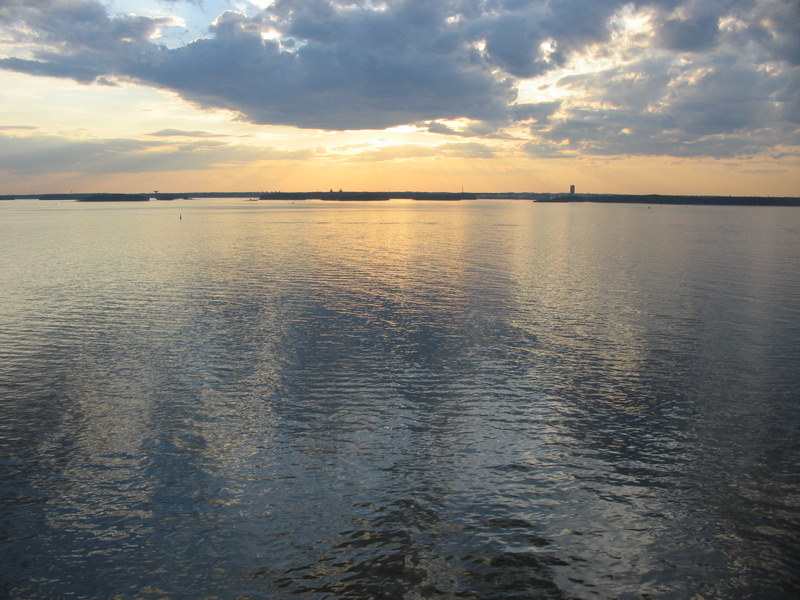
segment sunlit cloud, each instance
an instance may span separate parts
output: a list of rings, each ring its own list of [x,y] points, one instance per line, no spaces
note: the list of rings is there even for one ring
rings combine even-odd
[[[54,136],[74,137],[65,115],[87,113],[73,119],[73,130],[82,127],[87,142],[130,137],[129,151],[142,161],[157,150],[138,147],[140,140],[206,139],[248,135],[267,146],[337,160],[411,162],[434,156],[505,160],[511,150],[531,160],[554,158],[655,156],[728,158],[791,155],[800,143],[800,5],[794,0],[728,0],[719,3],[690,0],[517,0],[508,3],[477,0],[412,1],[255,0],[116,0],[112,3],[98,0],[11,0],[0,4],[0,69],[44,81],[74,81],[91,90],[54,104],[65,125],[55,128],[55,116],[35,117],[22,100],[28,85],[5,92],[10,101],[0,112],[7,126],[41,126]],[[138,100],[121,120],[123,101],[145,91],[160,94],[164,102]],[[234,154],[247,155],[251,149],[225,146]],[[209,148],[200,164],[214,164]],[[375,144],[382,131],[388,142]]]
[[[351,159],[359,161],[390,161],[437,157],[446,158],[474,158],[489,159],[494,156],[494,150],[487,145],[473,142],[451,143],[435,145],[405,144],[389,144],[378,147],[371,147],[351,154]]]
[[[227,137],[221,134],[217,134],[206,131],[198,130],[190,130],[192,131],[173,129],[163,129],[158,131],[149,133],[150,136],[163,137]]]

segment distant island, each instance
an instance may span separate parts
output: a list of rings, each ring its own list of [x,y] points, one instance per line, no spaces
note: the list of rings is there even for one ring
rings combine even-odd
[[[420,192],[381,192],[335,191],[331,190],[327,192],[271,192],[259,194],[258,200],[308,200],[313,199],[335,201],[384,201],[394,199],[456,201],[470,199],[477,199],[480,195],[472,193]]]
[[[283,201],[316,200],[347,202],[359,202],[385,201],[395,199],[406,199],[422,201],[454,201],[488,199],[512,199],[548,203],[618,203],[662,205],[783,206],[800,206],[800,197],[717,196],[703,195],[619,194],[512,192],[472,193],[468,192],[364,191],[328,190],[330,191],[290,192],[275,191],[265,192],[231,192],[131,193],[127,194],[117,193],[61,193],[14,195],[0,195],[0,200],[29,199],[52,200],[67,200],[83,202],[139,202],[153,200],[168,200],[214,198],[244,198],[254,201]]]
[[[131,194],[109,193],[104,193],[85,196],[76,199],[80,202],[131,202],[150,201],[150,196],[143,194]]]
[[[538,202],[579,202],[649,204],[656,205],[715,205],[738,206],[800,206],[800,198],[784,197],[718,196],[698,196],[664,195],[655,194],[645,195],[603,194],[570,194],[557,194],[537,199]]]

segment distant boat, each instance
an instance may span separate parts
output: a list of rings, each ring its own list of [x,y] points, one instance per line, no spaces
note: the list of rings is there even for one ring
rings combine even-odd
[[[133,202],[150,201],[150,196],[142,194],[118,194],[108,193],[106,194],[99,194],[84,196],[77,199],[80,202]]]

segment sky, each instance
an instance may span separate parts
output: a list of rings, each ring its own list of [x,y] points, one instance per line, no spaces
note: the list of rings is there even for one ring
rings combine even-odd
[[[236,0],[0,0],[0,195],[57,192],[399,190],[495,192],[565,192],[574,184],[579,192],[800,196],[800,0]]]

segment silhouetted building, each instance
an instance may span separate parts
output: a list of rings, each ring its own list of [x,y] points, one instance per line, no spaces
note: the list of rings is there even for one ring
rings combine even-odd
[[[570,185],[570,192],[568,193],[572,194],[570,195],[575,194],[575,185]]]

